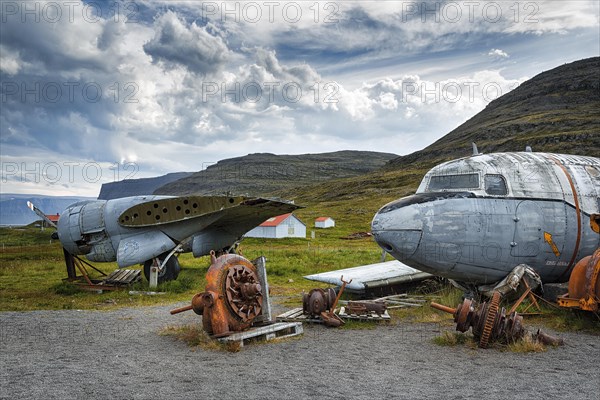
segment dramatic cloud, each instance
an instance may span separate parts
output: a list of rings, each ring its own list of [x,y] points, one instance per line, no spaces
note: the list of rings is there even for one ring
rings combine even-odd
[[[169,67],[175,64],[185,66],[192,72],[205,75],[220,70],[227,60],[229,51],[222,38],[213,35],[208,32],[206,27],[200,27],[193,22],[189,27],[174,12],[168,11],[156,20],[154,38],[143,46],[145,52],[153,58],[154,62],[162,62]]]
[[[38,1],[34,2],[2,2],[0,10],[0,154],[2,158],[2,191],[96,195],[102,182],[125,177],[110,173],[135,163],[135,177],[153,176],[170,172],[199,170],[221,159],[255,152],[296,153],[359,149],[407,154],[433,142],[484,108],[493,99],[509,91],[532,75],[566,62],[598,55],[598,3],[593,1],[563,2],[280,2],[151,2],[111,3]],[[51,174],[58,163],[66,176],[70,166],[89,166],[85,173],[99,169],[103,172],[100,179],[52,180]]]

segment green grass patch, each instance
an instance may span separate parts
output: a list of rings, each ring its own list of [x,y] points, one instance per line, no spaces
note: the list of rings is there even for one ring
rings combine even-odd
[[[537,341],[533,340],[530,335],[526,335],[520,340],[518,340],[505,346],[505,351],[517,353],[529,353],[533,352],[538,353],[547,351],[547,346]]]
[[[385,321],[371,321],[349,320],[345,320],[343,325],[341,325],[341,329],[352,330],[371,330],[375,329],[378,325],[385,324]]]
[[[437,345],[442,346],[448,346],[453,347],[459,345],[469,345],[469,347],[476,347],[477,343],[471,334],[465,334],[457,332],[444,331],[441,335],[436,337],[432,338],[432,342]]]
[[[73,296],[73,295],[81,293],[82,291],[80,287],[70,282],[64,282],[58,283],[52,286],[51,288],[54,292],[55,294],[65,296]]]
[[[543,304],[541,308],[542,310],[541,315],[525,316],[525,321],[528,325],[542,325],[551,329],[562,332],[584,332],[590,334],[600,335],[600,316],[596,313],[574,309],[565,309],[554,306]]]
[[[205,350],[213,351],[234,352],[238,352],[242,349],[238,342],[228,342],[222,343],[209,337],[200,324],[193,324],[195,325],[172,326],[168,326],[160,330],[158,334],[165,336],[171,336],[193,348],[199,347]]]

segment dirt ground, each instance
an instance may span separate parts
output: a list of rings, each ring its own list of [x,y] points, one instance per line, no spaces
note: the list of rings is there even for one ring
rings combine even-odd
[[[560,333],[568,345],[541,353],[520,354],[496,349],[472,349],[466,346],[442,347],[432,343],[431,339],[447,328],[434,324],[416,324],[402,323],[370,329],[338,330],[304,324],[304,336],[279,342],[249,344],[237,353],[191,347],[173,337],[158,334],[164,327],[199,322],[200,318],[191,312],[172,316],[167,312],[175,306],[136,308],[111,311],[83,311],[73,310],[0,313],[0,398],[11,399],[53,398],[120,399],[224,398],[281,399],[331,398],[373,399],[386,398],[415,399],[513,398],[532,399],[598,399],[600,384],[598,369],[600,337],[578,333]]]

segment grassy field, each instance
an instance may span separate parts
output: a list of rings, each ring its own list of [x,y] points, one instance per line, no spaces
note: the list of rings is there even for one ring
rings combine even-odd
[[[191,254],[182,254],[179,258],[182,270],[177,280],[160,285],[158,290],[166,294],[157,296],[129,295],[127,290],[99,293],[82,291],[72,284],[63,282],[66,272],[60,242],[50,240],[51,230],[47,229],[43,232],[36,228],[18,229],[0,228],[0,311],[22,311],[42,309],[112,309],[118,307],[169,304],[179,301],[189,301],[194,294],[204,290],[205,278],[210,262],[208,257],[193,258]],[[301,306],[301,292],[325,285],[303,279],[305,275],[378,262],[381,256],[381,250],[371,238],[347,240],[349,234],[357,232],[368,232],[371,217],[382,204],[400,195],[388,192],[386,196],[373,196],[359,202],[350,199],[339,201],[322,202],[318,206],[308,201],[298,203],[308,206],[295,212],[307,225],[308,239],[284,239],[274,240],[249,238],[243,241],[240,247],[241,254],[250,260],[263,255],[267,258],[267,268],[271,293],[290,307]],[[542,315],[528,318],[535,326],[546,326],[558,330],[579,330],[600,333],[600,324],[597,316],[589,313],[573,312],[544,305]],[[452,316],[427,307],[415,309],[391,310],[396,320],[442,324],[453,330]],[[461,300],[462,293],[448,285],[427,289],[428,299],[451,306],[456,306]],[[337,227],[328,229],[316,229],[312,227],[314,219],[319,216],[332,216],[336,221]],[[94,263],[107,274],[117,268],[116,263]],[[141,291],[148,290],[148,282],[144,279],[131,289]],[[311,239],[311,230],[315,232],[315,238]]]
[[[112,308],[117,306],[158,304],[190,299],[194,294],[203,290],[205,283],[204,276],[210,264],[209,257],[193,258],[191,254],[182,254],[179,258],[182,270],[178,279],[159,286],[158,290],[167,294],[159,296],[130,296],[127,291],[96,293],[80,291],[71,284],[63,282],[66,272],[60,242],[50,240],[51,230],[47,229],[43,232],[36,228],[18,229],[0,228],[0,310],[7,310]],[[298,213],[301,219],[307,222],[309,238],[311,229],[315,231],[315,239],[245,239],[240,247],[240,251],[249,260],[264,255],[267,259],[267,266],[272,295],[297,296],[300,303],[300,292],[320,285],[303,279],[304,275],[377,262],[381,254],[379,247],[369,238],[354,240],[340,239],[355,231],[369,231],[369,225],[357,221],[365,221],[365,215],[373,215],[373,209],[349,210],[343,206],[325,214],[338,219],[338,227],[325,230],[311,228],[312,220],[322,214],[306,207]],[[97,267],[108,274],[117,268],[116,263],[93,263]],[[141,291],[149,289],[144,279],[132,289]],[[344,221],[342,214],[356,211]],[[99,276],[97,272],[91,271],[93,275]]]

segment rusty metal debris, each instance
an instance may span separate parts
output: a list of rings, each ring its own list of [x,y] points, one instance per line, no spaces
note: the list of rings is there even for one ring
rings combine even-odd
[[[600,296],[600,248],[598,248],[593,255],[583,258],[576,264],[571,273],[568,286],[568,293],[564,296],[558,297],[557,301],[559,306],[570,308],[577,308],[588,311],[599,312]]]
[[[349,301],[346,306],[346,312],[353,314],[360,314],[358,315],[374,312],[378,314],[382,314],[386,311],[387,307],[386,303],[382,301]]]
[[[185,311],[192,310],[197,314],[202,316],[203,327],[206,332],[215,337],[223,337],[249,328],[262,311],[263,301],[263,289],[260,283],[255,266],[248,260],[238,255],[228,254],[216,258],[215,253],[211,251],[211,265],[206,276],[207,283],[204,292],[196,294],[192,299],[191,305],[172,310],[170,314],[176,314]]]
[[[430,304],[432,307],[445,312],[453,314],[456,325],[456,330],[463,333],[467,331],[471,328],[474,336],[479,342],[479,347],[483,348],[487,348],[490,343],[497,341],[504,343],[511,343],[523,338],[528,332],[523,326],[523,317],[514,311],[507,315],[506,308],[500,308],[501,293],[495,291],[489,302],[484,302],[478,305],[472,299],[465,299],[456,309],[432,302]],[[560,345],[564,344],[563,340],[544,333],[538,330],[536,334],[532,335],[533,339],[545,344]]]
[[[334,289],[330,288],[325,290],[321,289],[313,289],[307,294],[303,294],[303,313],[311,317],[320,317],[324,324],[331,327],[338,327],[344,324],[344,321],[335,314],[335,309],[340,298],[347,284],[351,283],[353,280],[345,281],[342,275],[340,279],[342,284],[337,294]]]
[[[342,275],[340,279],[342,284],[334,301],[330,308],[328,313],[324,311],[320,314],[323,321],[325,325],[332,327],[338,327],[344,324],[344,322],[339,316],[335,314],[335,309],[340,298],[347,284],[351,283],[352,279],[345,281]]]
[[[313,289],[303,295],[303,313],[311,317],[315,317],[319,315],[330,308],[335,300],[336,296],[335,290],[332,287],[327,289]]]

